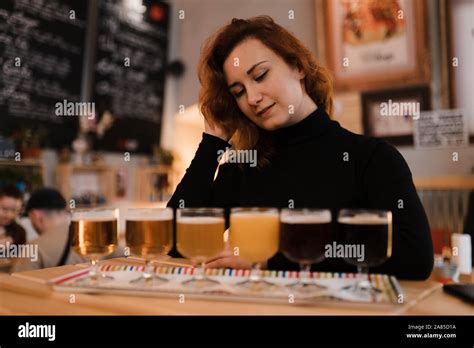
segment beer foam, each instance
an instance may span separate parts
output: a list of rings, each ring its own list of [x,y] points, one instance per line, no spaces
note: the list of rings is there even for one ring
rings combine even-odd
[[[100,222],[111,221],[116,221],[118,217],[116,212],[112,212],[111,210],[107,210],[101,211],[102,210],[92,211],[94,210],[89,211],[85,210],[86,211],[77,211],[73,212],[71,219],[71,221],[81,221],[79,220],[88,221]]]
[[[316,224],[331,223],[331,215],[329,211],[318,213],[312,215],[310,212],[308,215],[303,214],[301,215],[282,215],[281,220],[282,223],[293,224]]]
[[[116,222],[117,220],[113,217],[106,217],[97,216],[92,217],[88,216],[85,217],[81,216],[79,217],[75,217],[70,220],[75,222],[79,221],[94,222]]]
[[[139,211],[141,210],[134,211],[130,211],[125,214],[125,220],[128,221],[164,221],[173,220],[173,213],[172,209],[163,209],[165,210],[147,211]]]
[[[365,225],[385,225],[389,222],[387,217],[383,217],[376,214],[373,214],[368,213],[364,214],[360,214],[355,216],[349,216],[339,217],[338,222],[342,224]]]
[[[177,220],[178,223],[191,224],[211,224],[224,223],[224,218],[218,217],[197,216],[187,216],[183,217],[179,217]]]

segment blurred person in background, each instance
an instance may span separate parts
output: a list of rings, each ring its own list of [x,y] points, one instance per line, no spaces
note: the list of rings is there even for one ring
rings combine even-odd
[[[26,205],[26,212],[31,222],[39,237],[27,244],[38,245],[38,257],[36,261],[26,258],[19,259],[13,267],[12,272],[16,272],[30,270],[61,266],[64,265],[82,263],[88,262],[88,259],[83,257],[76,253],[71,249],[71,245],[72,237],[69,230],[70,220],[70,215],[66,207],[66,201],[58,190],[51,188],[43,188],[33,192]],[[124,256],[123,248],[119,247],[114,253],[106,258],[120,257]]]
[[[26,205],[25,211],[32,225],[39,236],[38,238],[27,244],[38,245],[38,256],[36,261],[28,258],[20,258],[13,266],[12,272],[39,269],[77,263],[88,262],[86,259],[74,253],[70,250],[69,226],[70,221],[69,214],[66,208],[66,202],[63,196],[57,190],[50,188],[42,188],[32,193],[32,194]]]
[[[0,189],[0,244],[6,245],[7,244],[24,244],[26,241],[26,231],[18,224],[16,220],[22,210],[23,201],[22,194],[18,189],[12,186],[6,186]]]

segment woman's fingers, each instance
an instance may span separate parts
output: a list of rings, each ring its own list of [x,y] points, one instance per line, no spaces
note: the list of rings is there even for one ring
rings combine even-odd
[[[225,141],[229,141],[230,137],[231,138],[232,134],[227,134],[229,133],[225,128],[221,126],[216,122],[214,120],[208,119],[205,116],[204,119],[205,133],[218,137],[224,140]]]
[[[231,257],[226,257],[222,258],[214,259],[214,260],[207,263],[205,265],[206,268],[233,268],[232,266],[233,262],[231,259]]]
[[[252,264],[248,261],[239,257],[235,256],[228,256],[226,257],[219,258],[205,264],[206,269],[207,268],[223,268],[244,269],[248,269],[252,268]]]
[[[205,261],[206,264],[213,261],[217,259],[233,256],[231,251],[227,249],[224,249],[224,250],[213,256],[209,258]]]

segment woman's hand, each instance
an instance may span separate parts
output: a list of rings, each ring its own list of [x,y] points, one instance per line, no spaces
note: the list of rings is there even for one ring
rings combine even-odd
[[[208,259],[205,264],[205,268],[223,268],[244,269],[251,269],[253,265],[249,261],[242,258],[234,255],[230,249],[225,249],[225,250],[214,256]]]
[[[204,119],[205,133],[218,137],[222,139],[227,142],[229,141],[233,134],[227,131],[222,127],[212,121],[208,121],[208,119],[204,117]]]

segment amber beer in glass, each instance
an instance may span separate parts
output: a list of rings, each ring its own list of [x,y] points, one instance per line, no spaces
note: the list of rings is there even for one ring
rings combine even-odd
[[[94,282],[108,280],[112,279],[112,277],[106,276],[101,273],[98,266],[99,258],[107,255],[113,253],[117,246],[117,229],[118,209],[74,209],[71,214],[72,249],[79,254],[90,259],[92,265],[88,277],[81,280]]]
[[[158,285],[167,281],[167,279],[156,275],[152,266],[152,260],[165,255],[171,250],[173,243],[173,210],[170,208],[149,208],[139,208],[135,209],[128,209],[125,214],[126,228],[126,243],[130,250],[131,254],[143,257],[145,260],[145,271],[141,277],[132,281],[131,283],[151,285]]]

